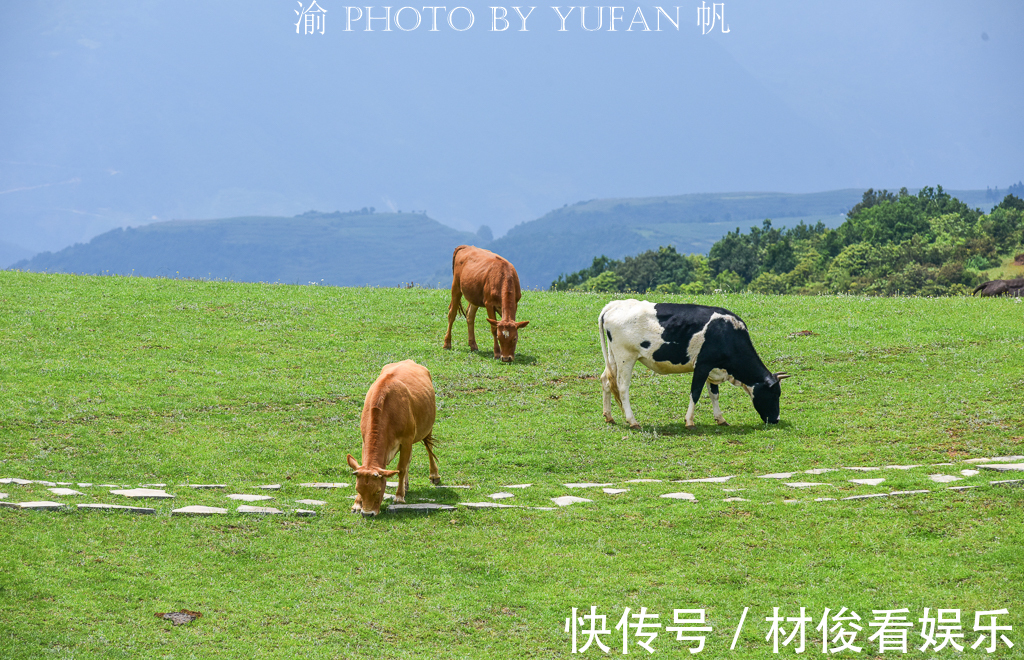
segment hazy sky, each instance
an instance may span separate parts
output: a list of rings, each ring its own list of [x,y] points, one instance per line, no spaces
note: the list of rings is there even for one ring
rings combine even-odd
[[[611,32],[608,5],[601,10],[602,30],[582,31],[578,5],[562,23],[550,4],[535,7],[525,30],[508,4],[509,30],[493,31],[491,4],[467,2],[475,23],[467,30],[468,10],[438,10],[436,32],[431,11],[412,4],[422,17],[416,30],[402,31],[393,20],[402,3],[390,3],[392,22],[354,20],[346,32],[346,4],[321,0],[322,32],[297,33],[296,0],[47,2],[0,3],[0,240],[34,249],[55,249],[118,225],[164,220],[357,209],[425,210],[435,219],[466,230],[488,223],[498,236],[513,225],[582,199],[726,191],[810,192],[841,188],[940,185],[953,189],[1005,187],[1024,178],[1023,2],[855,2],[732,0],[719,4],[714,28],[702,35],[697,3],[680,4],[678,31],[651,5],[623,4]],[[398,16],[402,27],[412,28],[417,13],[410,9]],[[597,26],[598,4],[587,8],[588,28]],[[385,16],[385,5],[374,5],[372,16]],[[674,20],[676,5],[662,5]]]

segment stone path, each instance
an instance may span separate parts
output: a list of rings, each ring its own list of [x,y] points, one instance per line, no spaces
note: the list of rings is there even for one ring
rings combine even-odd
[[[1024,476],[989,480],[988,476],[1011,477],[1024,471],[1024,455],[971,459],[958,463],[941,463],[926,465],[851,466],[744,476],[740,475],[697,477],[671,481],[698,486],[701,490],[694,492],[650,492],[672,490],[659,485],[666,480],[641,478],[606,483],[578,482],[548,485],[547,489],[592,490],[597,493],[597,500],[568,494],[555,497],[530,494],[545,485],[510,484],[487,496],[491,501],[438,504],[427,498],[403,504],[388,502],[385,512],[452,510],[457,507],[472,509],[512,508],[551,511],[574,505],[600,504],[604,497],[649,498],[694,502],[756,503],[769,504],[785,503],[853,501],[892,497],[915,496],[988,487],[1024,487]],[[158,483],[131,485],[58,482],[7,477],[0,480],[0,484],[15,486],[11,493],[0,493],[0,507],[23,510],[56,510],[101,511],[144,514],[167,514],[168,509],[96,501],[71,504],[43,499],[10,500],[17,490],[33,491],[40,488],[62,498],[96,498],[100,489],[116,499],[174,500],[177,496],[201,490],[227,489],[228,484],[181,484],[176,488]],[[296,505],[332,508],[328,500],[291,499],[310,489],[354,489],[351,484],[339,482],[310,482],[286,487],[281,484],[254,485],[247,488],[276,492],[272,495],[237,493],[205,496],[245,502],[257,502],[278,499],[282,502],[276,506],[239,505],[232,512],[237,515],[274,516],[287,515],[314,516],[318,511]],[[232,513],[227,507],[190,505],[171,509],[168,514],[178,516],[217,516]],[[832,488],[846,490],[835,497],[815,497],[804,500],[786,498],[779,489],[780,485],[793,490]],[[892,490],[883,486],[890,479],[901,485],[917,482],[922,486],[968,481],[969,483],[932,489],[919,487],[903,490]],[[785,481],[799,475],[830,475],[830,481]],[[878,474],[869,478],[851,478],[847,471]],[[874,492],[850,492],[852,486],[862,488],[883,488]],[[444,485],[437,489],[474,489],[468,485]],[[747,488],[719,486],[734,480]],[[905,474],[882,476],[886,470],[897,470]],[[350,505],[344,504],[334,509],[348,511]],[[629,486],[643,484],[639,493]],[[394,500],[394,494],[385,493],[385,499]],[[728,494],[745,491],[745,497]],[[558,506],[539,505],[548,501]],[[398,482],[387,482],[394,489]],[[72,484],[86,491],[71,489]]]

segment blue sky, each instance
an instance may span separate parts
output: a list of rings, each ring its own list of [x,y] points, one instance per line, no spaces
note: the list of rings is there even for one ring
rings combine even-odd
[[[464,3],[475,14],[473,28],[457,32],[440,12],[436,33],[420,4],[421,26],[411,32],[358,21],[345,32],[345,4],[316,0],[327,12],[322,34],[296,34],[298,2],[122,1],[114,2],[7,2],[0,9],[0,240],[33,250],[56,249],[117,226],[159,220],[358,209],[424,210],[446,224],[469,231],[487,223],[497,234],[564,204],[585,199],[731,191],[809,192],[842,188],[941,185],[951,189],[1005,187],[1024,178],[1024,92],[1019,78],[1024,55],[1024,2],[725,2],[721,21],[706,35],[697,24],[697,3],[679,4],[680,30],[662,19],[662,32],[654,31],[655,5],[624,4],[615,31],[609,31],[607,5],[601,31],[581,31],[578,7],[568,16],[565,33],[551,5],[537,6],[522,32],[510,4],[511,30],[492,31],[490,3]],[[639,7],[653,30],[625,29]],[[467,11],[452,16],[456,28],[466,25]],[[588,7],[588,21],[597,21],[597,5]],[[404,27],[413,25],[414,12],[404,12]]]

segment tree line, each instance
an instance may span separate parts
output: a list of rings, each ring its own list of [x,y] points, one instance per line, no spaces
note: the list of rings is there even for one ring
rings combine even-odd
[[[838,228],[828,229],[821,223],[776,229],[770,219],[744,233],[738,228],[715,243],[707,255],[680,255],[672,245],[616,260],[597,256],[589,268],[557,277],[550,289],[611,292],[710,293],[716,290],[804,294],[845,293],[879,295],[962,295],[986,279],[980,272],[1002,264],[1005,257],[1024,252],[1024,200],[1010,193],[986,215],[937,188],[927,187],[912,195],[905,187],[897,192],[869,189]]]

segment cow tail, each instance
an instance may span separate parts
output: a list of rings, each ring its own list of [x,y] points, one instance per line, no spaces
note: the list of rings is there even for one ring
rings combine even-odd
[[[621,407],[621,400],[617,385],[617,374],[615,362],[611,347],[607,339],[607,333],[604,322],[604,311],[599,318],[599,330],[602,352],[605,364],[606,370],[610,379],[611,391],[617,402]]]

